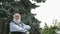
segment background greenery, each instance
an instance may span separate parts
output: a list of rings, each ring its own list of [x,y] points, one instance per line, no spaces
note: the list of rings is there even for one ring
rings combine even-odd
[[[56,31],[57,29],[57,31],[60,30],[60,22],[55,21],[55,23],[53,27],[52,24],[49,28],[48,26],[45,22],[45,27],[42,29],[39,28],[39,23],[40,25],[41,21],[38,21],[34,16],[37,14],[32,14],[31,11],[31,9],[35,9],[36,7],[40,7],[36,5],[31,3],[29,0],[21,0],[19,1],[15,0],[17,1],[13,0],[0,0],[0,31],[1,33],[0,34],[9,34],[10,33],[9,30],[9,24],[11,20],[12,22],[12,15],[17,12],[21,14],[22,18],[22,23],[23,21],[26,25],[27,24],[31,26],[30,34],[57,34]],[[32,0],[35,1],[38,3],[41,2],[45,2],[45,0]],[[56,27],[56,23],[58,23],[58,25]]]
[[[50,28],[45,22],[45,27],[41,30],[41,34],[58,34],[57,31],[60,31],[60,23],[59,25],[60,21],[59,23],[56,19],[53,23],[53,27],[51,24]]]
[[[21,14],[22,18],[22,23],[23,21],[26,25],[27,24],[31,26],[30,34],[41,34],[40,30],[39,25],[41,22],[42,21],[38,21],[34,16],[37,14],[32,14],[31,11],[32,7],[34,10],[36,7],[40,7],[36,5],[31,3],[29,0],[15,0],[17,1],[13,0],[0,0],[0,17],[1,15],[0,20],[0,24],[1,28],[0,29],[2,31],[1,34],[9,34],[9,24],[11,20],[12,22],[12,15],[17,12]],[[37,3],[41,2],[45,2],[45,0],[33,0],[31,1],[36,1]],[[1,24],[2,24],[3,25],[1,25]]]

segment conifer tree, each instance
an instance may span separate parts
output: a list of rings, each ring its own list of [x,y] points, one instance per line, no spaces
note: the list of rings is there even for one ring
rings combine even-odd
[[[37,5],[33,4],[29,0],[0,0],[0,15],[1,16],[0,19],[1,20],[0,22],[2,25],[0,25],[1,27],[0,28],[2,28],[0,29],[1,30],[1,34],[8,34],[9,33],[9,23],[10,23],[10,21],[12,21],[12,18],[14,18],[12,16],[14,13],[19,12],[21,14],[22,17],[21,19],[22,19],[22,22],[31,26],[30,34],[40,34],[40,28],[39,28],[39,25],[41,23],[41,21],[39,21],[34,17],[36,14],[33,14],[31,13],[31,9],[37,8],[35,8],[40,6],[37,6]],[[45,2],[45,0],[32,0],[32,1],[36,1],[38,4],[39,2]],[[2,29],[2,30],[1,29]]]

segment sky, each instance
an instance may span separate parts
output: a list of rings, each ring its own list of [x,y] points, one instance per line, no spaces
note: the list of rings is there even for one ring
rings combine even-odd
[[[36,3],[36,5],[40,5],[41,6],[34,9],[31,9],[31,13],[36,14],[38,14],[34,17],[36,18],[40,21],[42,21],[40,25],[40,27],[44,27],[44,26],[46,22],[48,26],[53,25],[52,21],[53,22],[55,19],[59,19],[57,20],[60,21],[60,0],[46,0],[46,2],[44,3],[37,3],[33,1],[29,0],[33,3]]]

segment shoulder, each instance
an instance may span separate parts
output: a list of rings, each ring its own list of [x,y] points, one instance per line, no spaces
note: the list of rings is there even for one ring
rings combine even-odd
[[[10,25],[13,25],[15,23],[12,21],[11,20]]]
[[[24,26],[26,24],[22,22],[21,22]]]

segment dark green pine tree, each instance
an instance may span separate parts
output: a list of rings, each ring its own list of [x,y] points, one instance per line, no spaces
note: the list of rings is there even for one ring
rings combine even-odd
[[[31,3],[29,0],[0,0],[0,25],[1,27],[0,28],[1,32],[0,30],[1,34],[8,34],[9,32],[9,24],[13,17],[12,16],[14,13],[19,12],[21,14],[22,18],[21,17],[23,23],[24,22],[26,24],[30,25],[31,27],[30,34],[40,34],[40,30],[39,25],[41,22],[42,21],[38,21],[34,16],[37,14],[32,14],[31,11],[31,9],[33,9],[37,7],[40,7],[36,5]],[[36,1],[37,3],[41,2],[45,2],[45,0],[33,0],[31,1]],[[1,26],[1,24],[2,24],[2,25]]]

